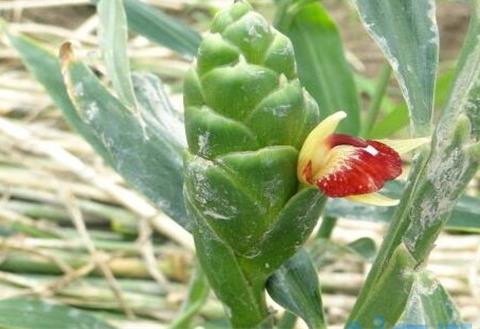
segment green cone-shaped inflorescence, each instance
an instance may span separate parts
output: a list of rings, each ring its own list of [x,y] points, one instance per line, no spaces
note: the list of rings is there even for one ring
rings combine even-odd
[[[199,49],[196,65],[188,74],[185,81],[185,121],[189,150],[185,158],[185,196],[187,207],[194,221],[193,231],[200,261],[216,293],[231,312],[232,324],[236,327],[257,327],[268,315],[263,298],[264,285],[267,278],[302,245],[315,225],[324,200],[316,189],[300,189],[296,174],[298,151],[307,135],[319,121],[318,106],[302,87],[297,77],[293,47],[288,38],[272,28],[262,16],[254,12],[247,2],[238,2],[230,8],[218,14]]]

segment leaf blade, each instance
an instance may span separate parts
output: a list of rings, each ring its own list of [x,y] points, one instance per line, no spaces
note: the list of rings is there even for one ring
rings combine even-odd
[[[68,44],[62,47],[62,55],[64,67],[63,71],[68,91],[75,107],[83,119],[91,128],[103,144],[112,159],[112,166],[132,187],[141,192],[167,214],[184,227],[188,226],[188,220],[183,201],[183,163],[182,156],[183,146],[179,144],[175,140],[160,122],[152,115],[151,111],[143,110],[138,115],[130,112],[104,87],[90,69],[82,63],[75,60]]]
[[[49,329],[53,328],[76,329],[85,329],[89,328],[106,329],[114,329],[114,327],[86,312],[62,305],[46,303],[40,300],[28,299],[8,299],[0,301],[0,327],[16,329]]]
[[[278,303],[293,313],[301,317],[308,324],[309,328],[314,328],[319,329],[326,328],[326,324],[317,272],[308,253],[305,249],[301,249],[278,270],[271,276],[267,282],[267,290],[270,296]]]
[[[136,0],[124,0],[124,3],[129,27],[134,31],[142,35],[156,43],[167,47],[179,53],[188,57],[193,57],[196,53],[202,37],[195,31],[183,23],[167,15],[161,11],[149,5]]]
[[[52,53],[33,40],[27,37],[7,32],[6,34],[11,44],[20,55],[23,62],[36,79],[40,82],[54,102],[63,113],[66,120],[70,126],[87,140],[87,141],[106,162],[110,164],[112,160],[99,138],[93,133],[88,125],[84,123],[78,115],[68,95],[66,88],[64,84],[59,61]]]
[[[438,63],[438,30],[435,17],[435,4],[434,0],[422,1],[409,0],[405,1],[385,0],[354,0],[355,5],[368,32],[381,48],[394,71],[409,109],[411,118],[412,130],[415,135],[429,135],[432,117],[435,80]]]
[[[443,286],[439,283],[428,272],[425,271],[415,274],[416,278],[412,290],[404,312],[398,323],[399,326],[405,325],[406,326],[414,324],[417,325],[423,325],[427,328],[439,328],[443,326],[448,326],[458,328],[464,328],[458,311],[453,301]]]
[[[135,108],[136,101],[130,74],[130,66],[127,53],[128,43],[128,31],[126,15],[122,0],[100,0],[97,5],[97,11],[99,16],[100,26],[99,25],[100,45],[105,65],[109,76],[112,82],[114,88],[120,100],[130,108]]]
[[[342,110],[348,113],[348,120],[344,120],[338,129],[343,132],[356,135],[360,128],[360,104],[352,72],[346,60],[342,43],[339,33],[334,21],[320,3],[311,1],[300,2],[296,0],[288,0],[281,5],[277,13],[278,28],[290,38],[294,46],[297,62],[300,80],[305,87],[318,103],[323,117],[331,113]]]
[[[373,328],[380,319],[386,328],[393,328],[404,311],[407,300],[412,286],[414,282],[414,278],[412,274],[416,265],[416,261],[404,246],[400,245],[395,250],[392,255],[391,260],[377,278],[376,283],[362,301],[357,311],[356,316],[352,318],[352,313],[347,323],[347,328]],[[395,298],[392,298],[392,292],[395,292]]]

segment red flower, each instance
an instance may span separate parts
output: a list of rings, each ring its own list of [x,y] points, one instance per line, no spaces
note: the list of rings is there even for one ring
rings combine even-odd
[[[360,138],[347,135],[333,133],[340,122],[346,117],[346,112],[336,112],[321,122],[308,136],[300,152],[297,172],[299,180],[304,184],[316,186],[326,195],[330,197],[345,197],[353,201],[386,206],[396,205],[399,201],[388,198],[377,193],[387,181],[397,178],[402,172],[402,165],[400,154],[408,152],[429,141],[428,137],[424,138],[404,140],[364,140]]]

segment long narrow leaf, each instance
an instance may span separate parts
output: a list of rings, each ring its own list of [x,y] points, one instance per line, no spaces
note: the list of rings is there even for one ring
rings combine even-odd
[[[144,113],[144,117],[148,113],[156,123],[161,125],[161,129],[164,133],[166,138],[183,147],[187,145],[184,128],[183,115],[175,109],[170,101],[169,97],[162,82],[156,75],[147,73],[133,73],[132,77],[134,90],[138,101],[138,105]]]
[[[120,100],[130,108],[135,108],[136,102],[131,79],[129,62],[127,52],[128,31],[127,24],[127,20],[123,4],[123,0],[100,0],[97,5],[97,9],[100,19],[100,45],[102,52],[108,75],[112,81],[113,86]]]
[[[321,297],[320,289],[317,272],[306,250],[301,249],[277,271],[270,277],[267,283],[267,289],[271,297],[278,303],[293,313],[301,317],[308,325],[312,329],[319,329],[326,328],[326,324]]]
[[[366,328],[373,328],[377,324],[381,324],[380,328],[392,328],[404,312],[409,294],[414,282],[413,269],[416,263],[415,259],[409,253],[404,246],[400,245],[395,249],[387,266],[380,272],[374,285],[368,292],[368,303],[360,304],[357,303],[360,307],[357,312],[361,315],[348,321],[347,329]],[[411,324],[416,326],[416,323]]]
[[[109,153],[98,136],[91,130],[90,126],[82,121],[71,102],[64,84],[59,61],[52,53],[33,40],[24,36],[11,33],[7,33],[8,38],[12,46],[16,49],[27,68],[42,85],[55,103],[62,111],[66,120],[70,126],[86,139],[87,141],[95,150],[108,164],[113,163]]]
[[[358,134],[360,126],[360,108],[358,96],[351,69],[346,61],[341,39],[335,23],[318,1],[308,1],[288,0],[282,2],[277,14],[277,27],[290,38],[294,46],[298,67],[300,80],[305,87],[312,95],[318,103],[321,110],[321,115],[325,116],[336,111],[342,110],[348,113],[348,120],[344,120],[340,126],[340,131],[352,134]]]
[[[434,86],[438,63],[438,30],[435,17],[435,0],[430,0],[353,0],[360,14],[362,20],[367,30],[383,51],[395,72],[410,112],[412,127],[415,135],[428,135],[430,131],[433,107]]]
[[[379,139],[391,137],[391,136],[409,125],[409,114],[408,107],[404,104],[400,104],[378,122],[370,132],[368,136],[373,139]]]
[[[124,0],[124,4],[126,10],[129,28],[154,42],[167,47],[181,54],[192,58],[196,53],[201,40],[200,35],[195,31],[185,24],[155,8],[138,0]]]
[[[183,201],[182,187],[183,183],[183,171],[182,152],[183,148],[165,127],[153,114],[151,110],[143,110],[143,106],[147,108],[148,104],[142,106],[140,115],[134,114],[126,109],[100,82],[94,74],[83,64],[74,59],[69,44],[65,44],[61,53],[64,63],[64,72],[70,97],[83,120],[88,124],[110,154],[113,168],[122,175],[133,187],[141,192],[151,200],[168,215],[184,226],[188,223]]]
[[[407,104],[402,103],[389,112],[384,118],[377,123],[369,134],[369,138],[374,139],[390,138],[395,133],[408,126],[409,122],[409,114]],[[435,108],[440,109],[444,106],[448,98],[454,76],[454,69],[449,69],[438,76],[435,88]]]
[[[175,18],[168,15],[156,8],[139,0],[123,0],[129,29],[142,35],[149,39],[153,42],[171,49],[182,55],[189,57],[195,56],[201,40],[201,35],[184,23]],[[90,0],[96,5],[100,0]]]
[[[70,329],[114,329],[114,327],[86,312],[75,309],[70,307],[48,303],[39,300],[27,299],[9,299],[0,301],[0,327],[12,329],[51,329],[55,328]]]

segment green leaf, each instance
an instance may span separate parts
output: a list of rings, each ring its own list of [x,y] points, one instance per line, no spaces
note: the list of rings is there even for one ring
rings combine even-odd
[[[382,104],[386,94],[390,80],[392,71],[391,67],[387,64],[383,64],[381,71],[377,79],[377,83],[375,87],[375,90],[370,99],[369,105],[366,118],[362,125],[361,134],[362,138],[368,136],[372,129],[376,121],[381,109]]]
[[[181,21],[173,17],[166,14],[157,8],[137,0],[123,0],[128,26],[131,30],[144,36],[153,42],[171,49],[182,55],[189,57],[194,57],[196,53],[201,40],[200,34]],[[91,0],[92,3],[97,4],[102,0]]]
[[[288,311],[285,311],[281,318],[279,320],[276,326],[277,329],[294,329],[298,318],[295,314]]]
[[[201,308],[205,303],[208,297],[210,291],[210,287],[208,283],[207,279],[200,266],[197,264],[191,278],[187,297],[183,303],[180,313],[176,317],[172,324],[169,325],[169,329],[182,329],[189,328],[194,316],[199,312]]]
[[[148,73],[133,73],[132,77],[134,89],[139,106],[145,117],[151,117],[150,121],[155,124],[161,126],[157,128],[164,134],[164,138],[179,145],[184,149],[187,145],[184,127],[183,115],[174,108],[165,89],[164,83],[155,75]]]
[[[369,138],[376,139],[388,138],[402,129],[408,126],[409,118],[408,108],[406,104],[402,103],[397,106],[386,114],[384,118],[377,123],[369,134]],[[454,70],[450,68],[438,76],[435,88],[435,108],[439,109],[443,107],[448,99],[449,94],[454,76]]]
[[[395,133],[408,126],[409,122],[409,116],[408,107],[404,104],[400,104],[390,112],[376,124],[370,132],[368,136],[373,139],[379,139],[391,137]]]
[[[267,289],[270,296],[278,303],[291,312],[299,316],[308,324],[309,328],[319,329],[326,328],[326,325],[317,273],[306,250],[301,249],[270,277],[267,283]]]
[[[8,299],[0,301],[0,327],[11,329],[50,329],[54,328],[71,329],[114,329],[114,327],[101,320],[87,312],[62,305],[47,303],[40,300],[28,299]]]
[[[480,233],[480,224],[478,219],[480,218],[480,197],[472,197],[464,196],[460,198],[460,199],[454,209],[451,217],[446,224],[445,228],[448,230],[464,232]]]
[[[146,196],[168,215],[186,227],[188,221],[184,207],[182,190],[183,180],[183,166],[182,155],[183,145],[178,143],[172,131],[154,115],[154,110],[148,106],[161,103],[148,103],[142,101],[149,98],[144,95],[139,97],[140,111],[138,115],[129,111],[104,87],[93,73],[83,64],[74,60],[67,44],[63,46],[62,55],[65,61],[65,67],[64,72],[68,90],[74,104],[81,117],[92,129],[110,155],[114,169],[125,178],[128,183]],[[149,85],[141,87],[142,81],[148,83],[152,80],[136,78],[137,92],[146,91],[152,91],[155,85]],[[158,94],[150,94],[150,99],[161,98]],[[166,116],[171,109],[163,112]]]
[[[397,325],[401,327],[402,325],[406,326],[414,324],[417,325],[423,325],[427,328],[439,328],[446,326],[453,328],[462,328],[462,323],[461,318],[453,301],[447,292],[440,283],[436,281],[432,275],[425,271],[415,274],[416,279],[413,285],[411,293],[404,312]]]
[[[383,269],[375,284],[366,297],[363,304],[362,303],[357,312],[357,316],[347,324],[347,328],[373,328],[378,327],[376,324],[379,320],[384,322],[385,326],[380,328],[392,328],[396,323],[403,312],[414,281],[413,270],[417,262],[403,246],[399,246],[393,254],[386,268]],[[393,291],[395,295],[395,299],[391,297]]]
[[[370,238],[364,237],[351,242],[345,246],[347,250],[348,250],[353,254],[355,254],[359,256],[368,261],[372,261],[374,259],[377,250],[375,242]]]
[[[457,74],[459,74],[469,62],[473,62],[471,60],[473,55],[478,52],[479,41],[478,43],[477,37],[480,32],[480,5],[479,1],[475,0],[469,0],[471,7],[471,19],[469,27],[459,59],[457,67]]]
[[[438,61],[438,49],[439,45],[438,32],[435,17],[435,0],[420,1],[416,0],[354,0],[354,3],[367,30],[383,51],[395,72],[410,112],[412,128],[415,135],[429,135],[432,117],[434,90]]]
[[[126,15],[123,4],[123,0],[100,0],[97,5],[97,9],[100,20],[99,32],[100,36],[100,45],[102,52],[104,61],[109,77],[112,81],[113,86],[119,98],[125,105],[131,109],[136,109],[136,103],[130,73],[130,67],[127,53],[128,43],[128,31]]]
[[[360,126],[360,107],[358,95],[351,70],[346,60],[340,36],[335,23],[320,3],[316,1],[309,1],[287,0],[282,3],[277,12],[277,27],[290,38],[294,46],[297,62],[300,80],[307,90],[316,100],[321,110],[322,117],[337,111],[342,110],[348,112],[348,120],[344,120],[340,126],[340,131],[352,134],[358,134]]]
[[[22,60],[28,69],[43,86],[56,105],[60,108],[63,113],[66,120],[70,126],[87,140],[87,141],[104,160],[110,165],[112,161],[109,153],[98,136],[92,130],[89,125],[82,121],[71,102],[64,84],[59,61],[52,53],[33,40],[24,36],[10,33],[7,32],[8,40],[21,56]]]
[[[436,84],[435,89],[435,107],[439,109],[443,108],[446,104],[451,91],[455,76],[455,67],[453,66],[448,68],[444,71],[439,74]]]
[[[129,28],[154,42],[169,48],[181,54],[192,58],[196,53],[201,40],[200,35],[185,24],[174,18],[167,15],[158,9],[153,7],[138,0],[124,0],[124,4],[127,16]]]

